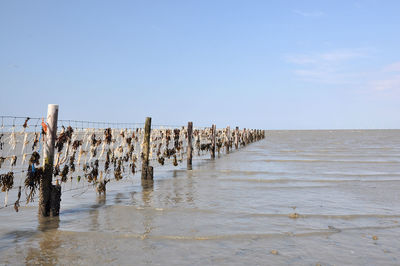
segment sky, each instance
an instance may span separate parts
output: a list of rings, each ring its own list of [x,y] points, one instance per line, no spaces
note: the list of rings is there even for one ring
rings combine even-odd
[[[146,116],[151,116],[154,124],[183,125],[190,121],[196,126],[208,126],[214,123],[219,127],[231,126],[268,129],[351,129],[400,128],[400,0],[335,1],[193,0],[175,0],[107,1],[96,0],[74,1],[41,1],[0,0],[0,115],[46,117],[47,104],[59,104],[59,119],[66,119],[117,122],[143,122]]]

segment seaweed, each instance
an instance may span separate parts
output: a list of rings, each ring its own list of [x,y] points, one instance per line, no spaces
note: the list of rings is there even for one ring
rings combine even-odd
[[[99,173],[98,169],[99,165],[99,160],[97,160],[93,163],[92,161],[91,165],[91,169],[92,168],[90,172],[85,174],[86,178],[87,178],[89,183],[93,181],[97,181],[98,173]],[[86,169],[89,168],[88,166]]]
[[[19,210],[20,205],[19,201],[20,203],[21,193],[21,186],[19,186],[18,195],[18,197],[15,203],[14,204],[14,208],[17,213]]]
[[[125,162],[128,162],[131,157],[132,159],[132,155],[134,151],[134,147],[132,145],[128,145],[128,152],[125,154],[124,159]]]
[[[220,150],[222,146],[222,140],[220,139],[218,139],[216,144],[217,148],[218,155],[220,152]]]
[[[34,139],[32,147],[32,152],[34,150],[37,145],[39,141],[39,134],[36,132],[35,131]]]
[[[118,162],[118,166],[117,166],[115,170],[114,168],[114,176],[117,181],[120,181],[118,180],[122,179],[121,167],[122,165],[122,159],[119,159]]]
[[[96,146],[92,146],[91,149],[91,155],[92,157],[96,157],[97,153],[97,147]]]
[[[157,159],[160,164],[160,165],[164,165],[165,161],[165,158],[161,156],[162,157],[157,157]]]
[[[97,141],[96,140],[96,136],[94,132],[91,136],[91,145],[94,146],[95,146]]]
[[[15,156],[12,156],[11,161],[11,166],[16,166],[17,160],[17,156],[13,155]]]
[[[73,130],[71,126],[68,126],[66,130],[64,130],[64,126],[62,131],[57,138],[55,146],[56,147],[58,152],[61,152],[63,148],[64,144],[71,141],[71,137],[72,137]]]
[[[132,158],[132,163],[130,165],[131,171],[133,175],[135,174],[136,170],[136,163],[137,159],[135,155],[133,155]]]
[[[83,140],[75,140],[72,145],[73,150],[77,150],[79,146],[81,146],[83,142],[81,141]]]
[[[103,141],[99,138],[97,141],[96,136],[94,133],[91,135],[91,146],[94,147],[98,147],[102,142]]]
[[[75,166],[74,162],[75,162],[76,151],[74,151],[72,155],[70,157],[69,161],[69,165],[71,172],[75,172]]]
[[[54,167],[53,174],[54,176],[58,176],[60,173],[60,169],[59,165],[57,165]]]
[[[109,179],[105,179],[105,180],[100,181],[97,186],[97,191],[101,196],[102,192],[105,196],[106,192],[106,184],[110,181]]]
[[[112,140],[112,132],[111,128],[108,128],[104,130],[104,134],[105,136],[104,141],[108,144],[110,144]]]
[[[29,164],[33,164],[38,165],[39,163],[40,156],[38,152],[33,152],[29,161]]]
[[[175,149],[174,148],[170,149],[169,149],[166,147],[164,151],[164,156],[168,158],[169,158],[176,153]]]
[[[178,149],[179,143],[179,138],[180,130],[178,129],[174,129],[174,145],[175,149]]]
[[[44,173],[43,167],[35,168],[34,163],[30,163],[28,169],[26,178],[24,183],[26,188],[31,191],[28,194],[27,199],[27,203],[32,202],[33,202],[33,198],[40,184],[40,179],[43,177]]]
[[[104,170],[106,173],[109,168],[110,160],[111,160],[111,156],[112,154],[111,149],[108,149],[107,153],[106,154],[106,159],[104,167]]]
[[[157,153],[158,158],[161,154],[161,149],[162,145],[161,141],[158,145],[157,152]]]
[[[1,174],[0,177],[0,186],[2,187],[1,190],[3,192],[10,191],[8,190],[12,189],[14,182],[14,173],[10,171],[6,174]]]
[[[27,117],[23,125],[23,128],[27,128],[28,124],[28,122],[30,119],[30,117]]]
[[[61,182],[65,182],[64,183],[67,181],[67,177],[69,170],[69,166],[67,165],[65,165],[60,175],[61,177]]]
[[[206,143],[208,144],[201,144],[200,146],[200,150],[203,151],[209,151],[211,148],[211,143]]]
[[[3,163],[5,162],[6,158],[4,157],[0,157],[0,168],[1,168]]]
[[[4,135],[3,133],[1,134],[0,135],[0,150],[4,149],[3,148],[3,144],[5,143],[1,142],[1,140]]]

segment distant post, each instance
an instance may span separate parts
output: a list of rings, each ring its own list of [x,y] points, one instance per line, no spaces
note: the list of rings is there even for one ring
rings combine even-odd
[[[187,147],[187,170],[192,170],[192,155],[193,151],[192,142],[193,126],[193,122],[188,122],[187,133],[187,142],[188,140]]]
[[[241,145],[246,146],[246,128],[244,128],[242,132],[241,139]]]
[[[149,166],[149,160],[150,144],[151,124],[151,117],[146,117],[144,129],[143,147],[142,156],[142,171],[141,176],[142,180],[153,179],[152,173],[153,171],[152,166],[150,169]]]
[[[229,154],[230,145],[231,141],[230,128],[230,126],[227,126],[226,131],[227,142],[226,147],[226,153]]]
[[[216,126],[214,123],[212,126],[211,135],[212,133],[211,140],[211,158],[214,159],[215,159],[216,142]]]
[[[40,177],[39,196],[39,216],[45,217],[50,216],[58,216],[59,212],[59,204],[61,197],[61,188],[59,185],[53,186],[52,183],[53,171],[54,151],[57,129],[58,116],[58,112],[59,106],[55,104],[49,104],[47,114],[47,129],[44,128],[44,134],[43,138],[44,142],[43,153],[43,164],[44,174]]]
[[[236,127],[235,130],[235,149],[238,149],[239,145],[239,127]]]

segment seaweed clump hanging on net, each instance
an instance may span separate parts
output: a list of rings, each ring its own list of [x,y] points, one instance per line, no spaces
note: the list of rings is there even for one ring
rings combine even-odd
[[[21,186],[19,186],[18,191],[18,197],[15,203],[14,204],[14,208],[17,213],[19,210],[20,205],[21,191]]]
[[[108,179],[104,179],[106,180],[101,180],[100,183],[99,181],[96,189],[99,194],[99,195],[104,194],[105,196],[106,192],[106,185],[110,180]]]
[[[134,176],[136,171],[136,166],[137,158],[135,154],[133,154],[132,157],[132,161],[130,165],[129,166],[131,170],[131,172]]]
[[[98,166],[99,168],[99,160],[96,159],[94,163],[92,162],[90,166],[90,168],[88,165],[84,166],[85,175],[89,183],[93,181],[97,182],[97,178],[99,173]],[[90,169],[91,167],[91,171]]]
[[[73,152],[69,159],[69,168],[71,172],[75,172],[75,159],[78,147],[82,145],[82,140],[75,140],[72,145],[72,150]]]
[[[110,163],[112,156],[113,152],[112,154],[111,148],[110,150],[109,148],[106,154],[106,159],[104,167],[104,170],[106,173],[109,168]]]
[[[2,139],[4,135],[3,133],[1,134],[0,135],[0,150],[4,149],[3,148],[3,146],[4,142],[3,144]]]
[[[24,129],[28,127],[28,122],[30,119],[30,117],[27,117],[23,125],[23,127]]]
[[[114,176],[117,181],[120,181],[118,180],[122,179],[122,173],[121,169],[122,165],[122,159],[121,157],[118,161],[117,166],[114,170]]]
[[[27,198],[27,203],[32,202],[33,202],[33,198],[40,184],[40,180],[44,174],[44,172],[43,167],[40,167],[36,168],[35,166],[39,165],[39,161],[40,157],[39,153],[35,152],[33,152],[29,161],[29,164],[25,182],[24,181],[25,186],[29,191]]]
[[[69,167],[68,165],[64,165],[64,167],[60,175],[61,177],[61,182],[65,183],[67,180],[67,176],[69,171]]]
[[[64,127],[62,131],[57,138],[57,140],[55,146],[56,147],[58,152],[61,152],[64,146],[64,144],[71,141],[71,137],[72,137],[73,130],[71,126],[68,126],[66,130],[64,130]]]
[[[104,130],[104,134],[105,136],[104,141],[105,139],[106,144],[110,144],[112,140],[112,132],[111,128],[108,128]]]
[[[12,172],[8,172],[8,173],[0,175],[0,182],[1,190],[2,192],[6,192],[13,188],[14,180],[14,173]]]
[[[32,146],[32,151],[33,151],[39,142],[39,137],[40,139],[39,133],[35,132],[34,138]]]
[[[4,157],[0,157],[0,168],[1,168],[3,163],[5,162],[6,158]]]

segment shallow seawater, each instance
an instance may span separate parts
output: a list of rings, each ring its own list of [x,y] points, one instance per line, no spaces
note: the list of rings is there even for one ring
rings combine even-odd
[[[36,205],[23,206],[17,214],[12,208],[0,209],[0,264],[74,264],[91,265],[95,264],[128,265],[266,265],[283,264],[306,265],[342,265],[346,264],[365,265],[400,265],[400,130],[367,130],[363,131],[267,131],[266,139],[214,160],[195,160],[194,171],[187,171],[181,168],[175,170],[156,168],[154,183],[141,185],[139,176],[107,184],[107,196],[98,197],[90,186],[63,193],[60,218],[38,220]],[[74,185],[68,183],[63,186],[65,191]],[[298,213],[298,218],[289,218],[292,213]]]

